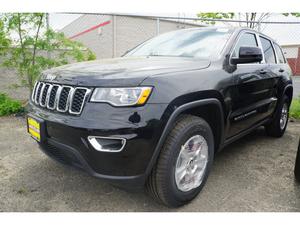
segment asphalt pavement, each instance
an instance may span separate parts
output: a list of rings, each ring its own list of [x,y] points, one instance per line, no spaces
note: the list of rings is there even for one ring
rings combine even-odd
[[[1,117],[0,122],[0,211],[12,212],[27,211],[40,211],[44,212],[53,211],[71,212],[76,211],[89,211],[98,212],[115,211],[119,212],[130,211],[155,211],[159,212],[166,211],[215,211],[219,212],[228,211],[275,211],[286,212],[291,211],[300,212],[300,184],[295,182],[293,171],[300,128],[300,122],[290,122],[284,137],[277,139],[266,136],[264,129],[260,129],[227,147],[216,156],[212,171],[204,188],[198,197],[188,205],[177,209],[169,209],[155,202],[143,192],[131,193],[114,187],[103,181],[92,177],[82,172],[55,162],[42,153],[35,142],[27,133],[24,119],[12,117]]]

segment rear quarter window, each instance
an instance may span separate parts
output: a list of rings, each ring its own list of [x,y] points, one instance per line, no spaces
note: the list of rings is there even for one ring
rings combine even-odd
[[[275,53],[273,48],[272,45],[271,41],[263,37],[260,37],[260,40],[262,45],[263,51],[265,58],[266,63],[274,64],[276,63],[275,58]]]
[[[278,44],[274,43],[275,50],[277,55],[277,63],[284,64],[282,63],[286,63],[285,57],[284,56],[282,50]]]

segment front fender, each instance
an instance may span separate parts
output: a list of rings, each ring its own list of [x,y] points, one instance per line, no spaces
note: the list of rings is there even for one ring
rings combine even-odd
[[[220,127],[221,133],[220,137],[221,141],[219,142],[223,142],[224,138],[224,118],[223,109],[221,103],[218,99],[214,98],[208,98],[210,99],[196,100],[198,101],[189,102],[178,107],[173,111],[169,117],[158,142],[155,149],[146,171],[146,178],[150,174],[153,167],[157,161],[159,155],[163,145],[176,120],[179,116],[180,115],[187,111],[197,107],[214,104],[213,105],[217,106],[219,113],[221,122]]]

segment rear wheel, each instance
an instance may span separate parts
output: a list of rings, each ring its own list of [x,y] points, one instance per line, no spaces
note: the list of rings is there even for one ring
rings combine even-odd
[[[289,98],[285,95],[283,98],[271,123],[265,126],[267,134],[270,136],[275,137],[281,137],[284,133],[286,129],[288,123],[289,113],[289,108],[290,102]]]
[[[299,138],[299,142],[298,149],[296,159],[294,170],[295,177],[298,182],[300,182],[300,140]]]
[[[205,184],[207,178],[213,161],[214,153],[214,143],[212,130],[207,122],[199,117],[189,115],[185,115],[178,119],[173,129],[168,136],[162,149],[157,163],[150,176],[147,183],[147,189],[153,197],[160,202],[170,207],[177,207],[187,203],[197,196]]]

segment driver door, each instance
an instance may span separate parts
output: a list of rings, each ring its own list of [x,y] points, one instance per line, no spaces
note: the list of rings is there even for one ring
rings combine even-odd
[[[264,60],[259,63],[253,63],[237,64],[236,70],[233,72],[234,88],[232,99],[232,110],[229,118],[230,122],[230,126],[227,138],[232,137],[250,128],[255,125],[266,116],[266,111],[268,111],[268,104],[271,104],[269,97],[270,89],[273,89],[269,79],[271,73],[268,63],[267,65]],[[233,58],[238,56],[240,47],[261,47],[260,42],[255,32],[242,32],[237,41],[231,56]]]

